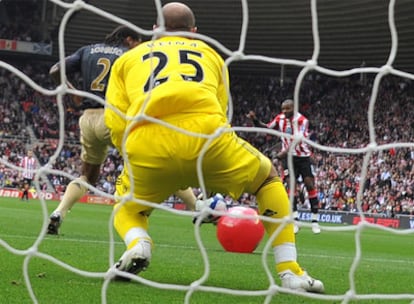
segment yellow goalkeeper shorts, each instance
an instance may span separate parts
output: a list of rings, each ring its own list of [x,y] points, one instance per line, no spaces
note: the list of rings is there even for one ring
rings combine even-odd
[[[128,165],[124,164],[125,170],[120,176],[117,183],[117,194],[122,195],[130,191],[130,180],[134,185],[134,197],[156,203],[162,202],[178,190],[189,187],[200,187],[200,181],[197,172],[197,160],[207,142],[206,138],[188,135],[158,124],[149,123],[138,127],[128,136],[125,146],[132,175],[127,172]],[[260,186],[268,176],[271,168],[271,161],[249,143],[237,136],[236,132],[230,131],[222,134],[209,144],[204,155],[201,156],[203,180],[208,191],[218,192],[230,195],[236,199],[244,192],[255,193]],[[213,134],[218,126],[228,126],[220,115],[188,115],[185,119],[178,117],[168,122],[178,127],[195,133],[206,134]],[[139,209],[135,205],[135,213],[148,209],[142,205]]]

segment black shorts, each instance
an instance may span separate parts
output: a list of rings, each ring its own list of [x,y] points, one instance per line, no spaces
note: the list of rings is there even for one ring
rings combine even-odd
[[[310,157],[295,157],[294,155],[293,159],[293,163],[296,180],[299,176],[301,176],[303,180],[305,177],[314,177],[312,170],[311,162]],[[289,173],[288,168],[288,161],[287,157],[283,160],[282,164],[283,164],[285,178]]]
[[[26,185],[30,187],[32,184],[32,179],[24,178],[23,183],[23,185]]]

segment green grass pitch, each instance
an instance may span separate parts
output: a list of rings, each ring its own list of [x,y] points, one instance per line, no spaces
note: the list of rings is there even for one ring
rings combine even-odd
[[[66,218],[59,236],[47,236],[37,242],[44,220],[40,201],[32,200],[27,203],[14,198],[0,198],[0,303],[15,304],[33,303],[26,286],[23,271],[25,266],[38,303],[101,303],[104,279],[79,274],[39,256],[27,258],[27,254],[38,253],[51,256],[64,263],[83,272],[100,273],[106,272],[109,266],[109,234],[112,227],[109,223],[112,206],[77,204]],[[309,228],[303,228],[297,236],[298,260],[312,275],[324,281],[327,298],[316,298],[285,294],[276,294],[269,303],[343,303],[341,299],[351,288],[353,281],[357,295],[364,295],[365,299],[351,300],[346,303],[411,303],[414,299],[414,233],[398,234],[373,228],[365,228],[361,234],[361,259],[351,282],[350,273],[356,252],[355,231],[324,231],[319,235],[313,235]],[[152,261],[147,271],[140,273],[141,277],[153,283],[171,284],[188,286],[202,277],[204,270],[203,259],[197,244],[191,217],[177,215],[157,209],[150,218],[150,232],[155,244]],[[210,274],[204,285],[233,289],[255,291],[268,289],[270,283],[262,267],[262,254],[267,236],[253,254],[241,254],[225,252],[216,238],[216,226],[204,225],[200,228],[202,241],[208,253],[210,264]],[[136,282],[110,282],[106,292],[106,303],[184,303],[186,292],[182,290],[167,290]],[[200,291],[196,291],[191,295],[190,303],[227,303],[265,303],[265,296],[250,296]],[[115,258],[119,258],[124,250],[124,246],[115,232]],[[390,298],[381,300],[373,298],[372,294],[403,294],[402,299]],[[48,215],[58,202],[46,202]],[[273,270],[273,257],[270,253],[266,258]],[[273,274],[278,284],[279,279]],[[32,246],[38,244],[37,249]]]

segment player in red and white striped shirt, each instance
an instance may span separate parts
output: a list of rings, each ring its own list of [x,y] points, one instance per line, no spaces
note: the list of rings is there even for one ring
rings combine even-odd
[[[293,163],[296,180],[301,176],[305,185],[308,195],[309,201],[311,205],[312,221],[312,231],[316,234],[320,233],[320,228],[318,222],[318,215],[319,203],[310,158],[312,155],[311,147],[305,142],[301,141],[292,148]],[[258,120],[254,112],[250,111],[247,117],[251,118],[255,126],[259,126],[277,130],[290,135],[301,135],[307,139],[309,136],[309,120],[302,114],[298,112],[294,114],[294,103],[292,99],[287,99],[281,104],[282,111],[273,120],[266,124]],[[289,171],[288,169],[287,154],[293,142],[293,138],[287,137],[282,137],[282,150],[277,154],[276,158],[282,161],[284,170],[284,180],[285,184],[289,184],[288,178]],[[295,195],[295,200],[293,208],[295,221],[298,221],[297,202],[297,198]],[[299,226],[295,225],[295,233],[299,230]]]
[[[23,190],[21,198],[22,200],[24,199],[29,200],[29,190],[32,183],[33,178],[34,178],[36,166],[36,161],[34,157],[33,156],[33,152],[32,150],[28,150],[26,156],[21,159],[20,165],[23,169],[21,176],[22,176],[23,180]]]

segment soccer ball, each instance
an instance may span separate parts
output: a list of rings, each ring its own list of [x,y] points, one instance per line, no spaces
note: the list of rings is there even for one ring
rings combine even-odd
[[[265,232],[263,224],[258,217],[254,218],[239,218],[235,216],[239,215],[254,216],[258,216],[257,211],[251,208],[239,206],[228,209],[228,213],[234,215],[232,216],[227,215],[223,216],[218,220],[217,229],[217,237],[220,243],[225,250],[230,252],[245,253],[251,253],[256,249],[263,237]]]

